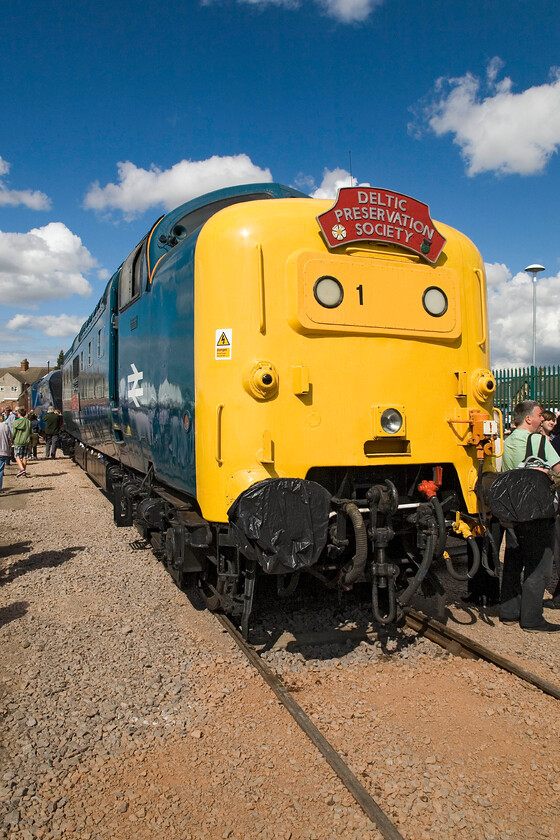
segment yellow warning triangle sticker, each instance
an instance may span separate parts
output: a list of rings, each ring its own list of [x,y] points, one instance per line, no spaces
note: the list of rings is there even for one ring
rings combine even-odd
[[[217,346],[229,346],[230,344],[226,335],[223,331],[217,343]]]

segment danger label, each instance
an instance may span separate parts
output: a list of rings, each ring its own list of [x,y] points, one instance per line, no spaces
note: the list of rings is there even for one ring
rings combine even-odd
[[[232,329],[217,329],[215,336],[215,360],[229,360],[232,356]]]

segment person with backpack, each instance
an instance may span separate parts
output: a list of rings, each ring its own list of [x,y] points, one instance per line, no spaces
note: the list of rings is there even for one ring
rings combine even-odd
[[[14,454],[19,470],[16,477],[18,478],[27,476],[26,468],[29,451],[29,446],[31,435],[31,423],[26,416],[26,409],[22,407],[17,407],[17,419],[13,422],[12,427]]]
[[[560,626],[545,620],[543,614],[543,596],[552,571],[553,552],[555,533],[555,518],[553,514],[546,517],[511,523],[507,531],[501,590],[499,616],[502,624],[519,624],[522,629],[531,632],[559,632]],[[529,457],[533,456],[541,459],[549,469],[560,474],[560,457],[547,438],[539,433],[543,418],[543,410],[537,401],[527,400],[515,406],[513,415],[514,431],[505,439],[501,473],[516,469]]]

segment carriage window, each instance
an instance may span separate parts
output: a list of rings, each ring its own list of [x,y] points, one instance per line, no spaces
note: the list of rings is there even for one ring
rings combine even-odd
[[[88,344],[88,366],[91,366],[92,362],[92,345],[90,341]]]
[[[123,310],[130,304],[140,296],[142,287],[142,278],[145,272],[145,250],[144,246],[146,238],[131,252],[123,264],[120,272],[119,283],[119,310]]]
[[[80,356],[76,355],[73,360],[73,377],[74,379],[78,378],[80,367],[79,357]]]
[[[100,329],[97,334],[97,357],[101,357],[102,353],[101,352],[101,337],[102,333],[101,329]]]

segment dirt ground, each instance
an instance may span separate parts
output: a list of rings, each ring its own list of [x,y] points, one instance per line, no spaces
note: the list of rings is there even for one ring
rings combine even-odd
[[[17,479],[11,467],[0,498],[0,621],[2,744],[0,755],[0,838],[85,840],[262,838],[378,840],[380,836],[327,765],[210,614],[196,610],[149,551],[138,546],[136,530],[114,528],[110,503],[70,459],[32,462],[29,479]],[[560,708],[558,702],[489,665],[451,657],[408,631],[393,649],[377,642],[355,642],[343,650],[270,654],[296,698],[408,840],[507,840],[556,840],[560,835]],[[447,608],[462,632],[479,633],[484,643],[520,657],[527,666],[558,682],[558,652],[551,642],[499,626],[494,618],[451,601]]]

